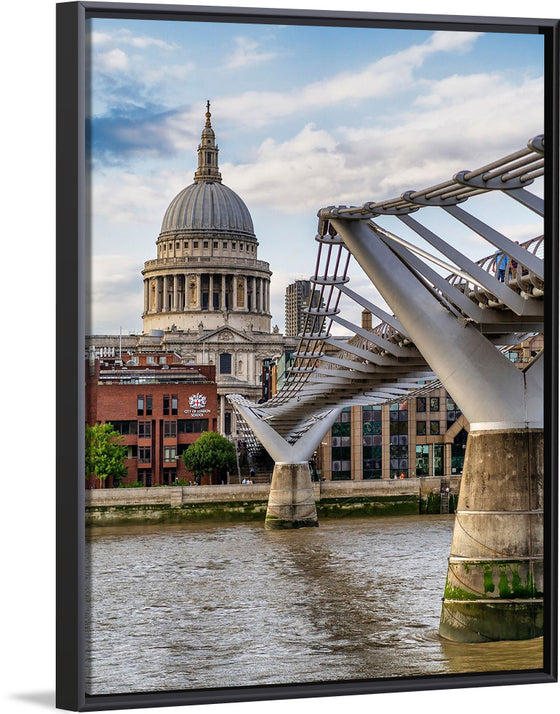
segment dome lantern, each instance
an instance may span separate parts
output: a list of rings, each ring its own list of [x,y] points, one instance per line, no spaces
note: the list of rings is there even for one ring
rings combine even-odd
[[[215,134],[211,124],[210,101],[207,101],[206,122],[201,135],[201,142],[198,147],[198,167],[194,177],[195,184],[202,181],[222,182],[222,178],[218,168],[218,155],[219,149],[215,142]]]

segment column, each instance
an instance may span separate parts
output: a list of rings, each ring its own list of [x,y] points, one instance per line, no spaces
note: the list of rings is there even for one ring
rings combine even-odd
[[[234,273],[232,276],[232,308],[233,310],[237,310],[237,277]]]
[[[214,282],[214,278],[213,274],[209,274],[209,294],[208,309],[210,310],[214,310],[213,301]]]
[[[253,312],[257,312],[258,310],[257,299],[257,291],[256,287],[257,283],[257,278],[253,275],[251,279],[252,289],[252,296],[251,311]]]
[[[172,307],[173,311],[177,311],[178,309],[178,275],[174,273],[173,278],[173,302]]]
[[[226,310],[226,275],[222,273],[221,280],[221,308],[222,310]]]
[[[163,313],[168,311],[168,291],[169,287],[168,282],[168,276],[164,274],[163,281],[163,290],[162,301],[163,305],[162,309]]]
[[[199,309],[202,309],[202,305],[203,303],[202,298],[203,292],[202,288],[203,282],[203,275],[201,272],[200,274],[196,276],[199,281],[198,292],[198,301]]]
[[[444,468],[443,472],[444,476],[452,475],[452,444],[447,442],[444,446]]]
[[[429,452],[428,456],[429,462],[429,477],[433,477],[434,475],[433,460],[434,444],[429,444]]]
[[[144,279],[144,314],[148,313],[149,307],[149,279]]]
[[[183,298],[183,309],[186,311],[188,308],[188,275],[186,272],[183,276],[184,285]]]
[[[260,312],[264,313],[266,311],[265,306],[265,282],[263,278],[259,278],[259,294],[260,308]]]
[[[244,308],[246,312],[248,308],[248,277],[245,276],[243,279],[244,281]]]
[[[159,275],[156,279],[156,312],[162,312],[162,295],[160,289],[162,285],[163,278]]]

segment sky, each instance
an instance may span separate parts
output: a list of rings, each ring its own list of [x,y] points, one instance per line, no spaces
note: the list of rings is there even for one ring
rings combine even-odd
[[[156,21],[97,19],[88,20],[88,143],[91,232],[91,313],[88,333],[141,332],[143,262],[154,258],[162,218],[173,197],[193,181],[207,98],[211,101],[212,123],[220,150],[219,159],[223,182],[241,196],[251,212],[259,244],[259,258],[270,262],[272,324],[284,330],[284,292],[290,281],[309,277],[315,265],[317,210],[326,205],[354,205],[391,198],[450,179],[459,170],[472,169],[522,148],[531,137],[543,132],[543,37],[538,35]],[[542,233],[539,219],[508,198],[492,194],[469,201],[463,206],[518,241]],[[475,259],[490,254],[486,243],[438,209],[423,209],[420,213],[423,222]],[[375,289],[356,265],[350,287],[384,306]],[[389,217],[378,220],[387,229],[398,227],[401,236],[419,240]],[[358,322],[360,308],[351,304],[345,316]],[[543,191],[537,180],[531,190]]]

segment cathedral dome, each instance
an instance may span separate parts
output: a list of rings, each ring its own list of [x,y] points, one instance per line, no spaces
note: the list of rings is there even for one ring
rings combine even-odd
[[[144,263],[144,299],[143,328],[147,335],[153,330],[200,333],[200,329],[214,331],[223,328],[225,323],[233,330],[270,333],[270,265],[258,257],[258,242],[249,210],[240,196],[222,183],[215,133],[211,125],[210,103],[207,102],[206,121],[198,147],[198,164],[192,184],[181,190],[170,203],[164,215],[160,233],[156,241],[157,258]],[[237,374],[238,361],[230,374]]]
[[[248,208],[240,197],[232,190],[216,180],[201,180],[194,183],[181,191],[171,202],[164,216],[161,229],[162,233],[170,231],[223,231],[249,234],[250,238],[255,236],[252,220]]]

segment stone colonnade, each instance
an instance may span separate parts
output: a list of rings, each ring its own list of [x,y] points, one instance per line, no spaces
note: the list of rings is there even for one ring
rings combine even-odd
[[[188,273],[178,272],[152,277],[144,277],[144,314],[168,312],[181,312],[189,310],[235,310],[266,314],[270,314],[270,282],[268,278],[255,276],[242,276],[231,273]]]

